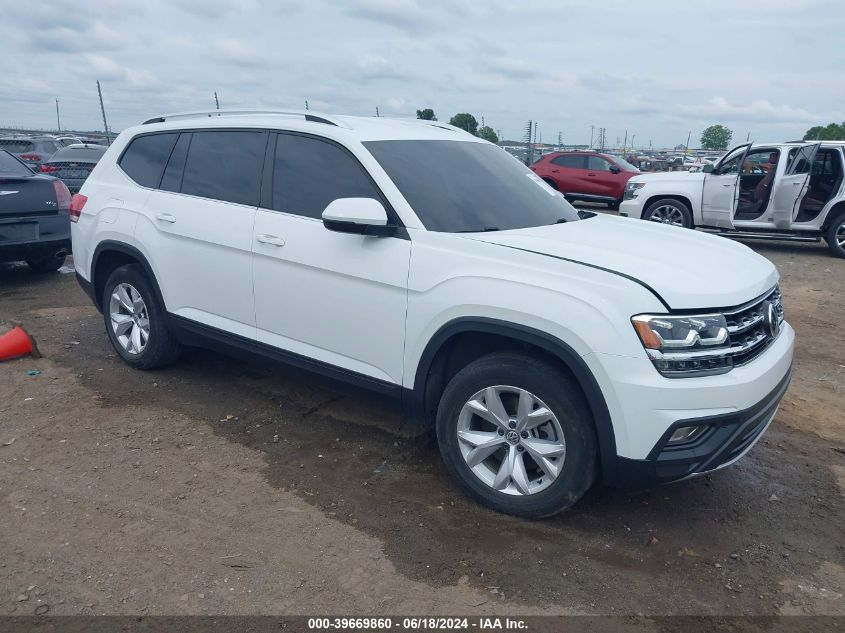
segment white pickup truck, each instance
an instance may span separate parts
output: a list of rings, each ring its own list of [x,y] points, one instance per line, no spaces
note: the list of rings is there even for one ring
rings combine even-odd
[[[763,144],[744,144],[731,149],[714,166],[706,165],[700,173],[674,172],[637,175],[628,181],[620,208],[620,215],[690,228],[697,226],[720,229],[738,236],[759,238],[819,241],[823,238],[836,256],[845,258],[845,197],[843,159],[844,142],[827,142]]]

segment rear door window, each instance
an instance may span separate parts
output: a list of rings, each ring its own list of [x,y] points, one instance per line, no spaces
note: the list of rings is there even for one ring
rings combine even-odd
[[[268,133],[262,130],[237,131],[198,131],[193,133],[185,163],[181,189],[182,193],[229,202],[253,206],[258,206],[263,163]]]
[[[272,209],[287,213],[319,219],[329,203],[336,199],[350,197],[381,198],[370,177],[357,160],[345,150],[332,143],[311,137],[288,134],[279,134],[277,140],[273,176]]]
[[[588,156],[588,169],[595,171],[610,171],[610,162],[602,157],[596,156]]]
[[[166,133],[139,136],[132,140],[120,159],[119,164],[123,171],[135,182],[144,187],[155,188],[159,186],[164,168],[179,134],[177,133]]]

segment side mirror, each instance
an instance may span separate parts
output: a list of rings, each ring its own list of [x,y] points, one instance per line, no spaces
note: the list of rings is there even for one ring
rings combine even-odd
[[[367,235],[386,236],[394,233],[395,227],[388,225],[387,213],[381,202],[372,198],[340,198],[330,202],[322,214],[323,224],[329,230],[338,232]]]
[[[712,164],[704,164],[702,168],[702,172],[706,173],[710,173],[714,171],[714,165]]]
[[[618,174],[621,170],[617,165],[611,164],[609,168],[609,171],[614,174]]]

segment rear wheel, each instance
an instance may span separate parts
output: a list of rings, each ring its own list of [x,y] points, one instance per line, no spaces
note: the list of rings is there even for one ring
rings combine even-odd
[[[27,259],[26,263],[32,271],[41,273],[54,272],[63,266],[65,261],[65,256],[58,257],[53,254],[46,257],[35,259]]]
[[[825,234],[825,239],[831,252],[838,257],[845,258],[845,213],[840,213],[830,224]]]
[[[128,365],[139,369],[152,369],[172,363],[179,355],[182,349],[168,328],[166,313],[142,268],[137,263],[119,267],[113,271],[106,282],[102,299],[103,314],[108,335],[115,350]]]
[[[468,493],[483,504],[502,512],[532,518],[545,517],[564,510],[578,501],[594,481],[597,470],[597,443],[589,409],[577,384],[556,367],[528,356],[511,353],[498,353],[483,357],[464,367],[450,382],[443,394],[437,414],[437,436],[441,453],[448,469]]]
[[[642,217],[645,220],[687,228],[692,228],[692,217],[691,212],[687,205],[680,201],[675,199],[659,199],[649,205]]]

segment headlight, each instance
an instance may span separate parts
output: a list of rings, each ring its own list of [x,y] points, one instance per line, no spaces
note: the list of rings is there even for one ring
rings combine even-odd
[[[645,186],[646,182],[635,182],[629,180],[626,184],[623,194],[623,199],[626,200],[631,199],[636,196],[636,192],[640,189]]]
[[[632,317],[632,323],[649,357],[658,371],[665,376],[672,377],[722,373],[729,371],[733,365],[728,326],[725,316],[718,313],[698,316],[640,315]]]

